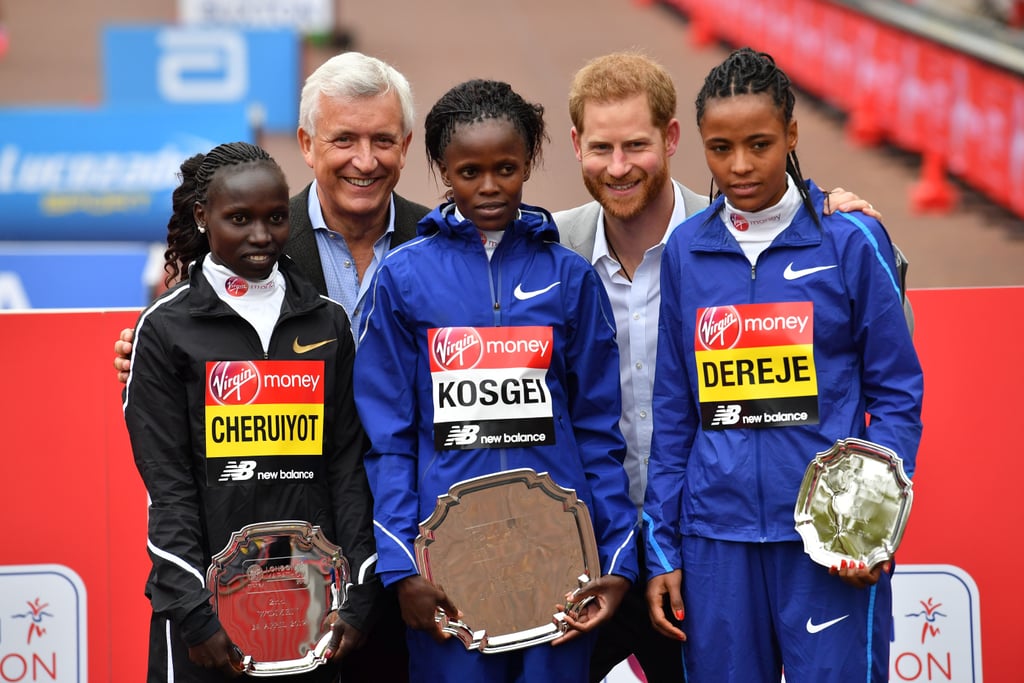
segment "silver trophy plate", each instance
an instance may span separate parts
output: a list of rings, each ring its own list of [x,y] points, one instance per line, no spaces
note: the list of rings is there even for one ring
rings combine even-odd
[[[490,653],[519,649],[554,640],[568,629],[563,612],[556,612],[555,604],[565,604],[568,613],[577,615],[588,600],[566,604],[566,594],[600,576],[598,551],[589,511],[572,490],[559,487],[546,472],[539,474],[531,469],[515,469],[471,479],[453,485],[447,494],[440,496],[433,514],[420,525],[420,534],[414,542],[419,573],[444,590],[462,614],[461,620],[438,609],[437,619],[443,630],[459,638],[467,649]]]
[[[212,594],[211,602],[226,632],[243,653],[243,669],[250,676],[279,676],[309,671],[326,662],[325,653],[329,645],[333,621],[329,616],[345,603],[350,573],[348,564],[339,547],[328,541],[318,527],[303,521],[276,521],[249,525],[234,533],[225,548],[214,557],[207,573],[207,585]]]
[[[795,507],[795,526],[804,543],[805,552],[817,563],[827,567],[839,566],[844,561],[871,567],[892,558],[901,541],[909,516],[913,499],[912,483],[904,471],[902,460],[895,452],[879,444],[855,438],[839,439],[829,450],[818,453],[806,470]]]

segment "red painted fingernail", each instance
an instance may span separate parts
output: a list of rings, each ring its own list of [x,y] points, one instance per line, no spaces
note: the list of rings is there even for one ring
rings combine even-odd
[[[681,609],[675,609],[674,613],[677,619],[681,621],[684,619],[684,611]]]
[[[846,569],[847,567],[847,562],[845,559],[841,561],[841,564],[840,568],[842,569]]]
[[[861,570],[866,568],[866,564],[862,561],[859,566]]]

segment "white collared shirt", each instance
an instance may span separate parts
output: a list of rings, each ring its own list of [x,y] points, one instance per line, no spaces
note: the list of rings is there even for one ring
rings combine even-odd
[[[358,345],[358,333],[362,326],[365,310],[364,301],[377,267],[388,251],[394,230],[395,210],[393,194],[390,198],[389,221],[384,234],[374,243],[373,257],[360,280],[355,262],[343,236],[326,225],[317,193],[317,184],[314,180],[310,189],[307,209],[317,244],[328,296],[342,305],[350,321],[354,339]]]
[[[660,242],[647,250],[630,283],[620,272],[620,264],[609,253],[605,232],[603,208],[599,214],[592,263],[606,288],[616,320],[618,345],[620,356],[620,382],[622,390],[622,411],[620,426],[627,444],[627,452],[624,465],[630,482],[630,497],[638,507],[642,507],[647,479],[647,464],[650,456],[652,433],[652,399],[659,319],[661,258],[665,244],[673,229],[687,218],[680,186],[673,182],[674,194],[673,213]]]

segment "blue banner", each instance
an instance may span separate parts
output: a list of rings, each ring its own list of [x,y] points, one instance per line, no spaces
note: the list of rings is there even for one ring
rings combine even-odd
[[[0,309],[104,308],[141,307],[150,301],[154,286],[161,278],[162,246],[142,243],[99,243],[93,242],[71,243],[58,242],[0,243]]]
[[[177,174],[184,159],[227,141],[254,141],[243,105],[208,105],[172,109],[147,107],[12,109],[0,111],[0,240],[99,240],[164,241],[171,208],[171,193],[179,182]]]
[[[294,28],[248,29],[225,26],[184,27],[174,26],[116,26],[105,27],[103,34],[103,74],[105,98],[108,103],[160,105],[172,108],[211,104],[235,104],[247,107],[255,127],[263,126],[269,132],[294,133],[297,127],[300,65],[300,37]]]

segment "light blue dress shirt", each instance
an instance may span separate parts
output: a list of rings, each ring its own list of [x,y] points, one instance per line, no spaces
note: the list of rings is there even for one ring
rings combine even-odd
[[[374,243],[373,257],[361,279],[358,275],[355,262],[343,236],[326,225],[319,202],[315,180],[310,190],[307,210],[315,234],[326,284],[328,296],[342,305],[351,322],[353,337],[358,345],[358,331],[362,328],[365,310],[364,302],[377,267],[389,249],[394,229],[395,210],[393,196],[390,201],[389,220],[385,233]]]

